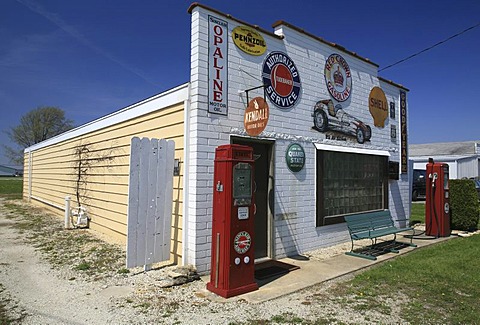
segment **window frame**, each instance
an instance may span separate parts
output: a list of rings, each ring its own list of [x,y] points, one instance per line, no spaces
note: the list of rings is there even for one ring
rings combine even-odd
[[[363,154],[375,156],[381,156],[385,157],[385,162],[383,165],[383,194],[383,200],[382,204],[384,209],[388,209],[389,197],[388,163],[390,155],[387,151],[358,148],[337,147],[335,146],[319,144],[315,144],[316,149],[316,226],[320,227],[344,222],[344,216],[350,214],[360,213],[365,211],[349,213],[339,215],[325,216],[324,213],[324,203],[325,199],[324,195],[325,193],[323,183],[324,185],[324,173],[323,169],[324,163],[324,152],[355,154]],[[368,210],[371,211],[378,211],[376,210]]]

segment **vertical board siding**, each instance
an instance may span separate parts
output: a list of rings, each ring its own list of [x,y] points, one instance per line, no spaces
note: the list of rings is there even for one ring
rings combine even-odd
[[[131,148],[130,180],[127,230],[127,267],[132,267],[152,264],[170,259],[171,220],[173,184],[173,168],[175,143],[171,141],[133,137]]]
[[[46,208],[63,218],[64,211],[58,208],[64,206],[66,196],[70,196],[72,200],[72,207],[77,206],[75,191],[75,165],[78,158],[74,153],[76,148],[82,145],[88,146],[93,158],[105,157],[105,160],[96,160],[86,174],[88,185],[85,189],[85,194],[82,199],[91,220],[90,228],[105,234],[110,237],[116,242],[126,243],[129,170],[130,166],[130,144],[133,137],[161,138],[175,141],[175,158],[184,161],[183,102],[175,105],[159,109],[153,112],[48,146],[25,153],[25,165],[24,188],[23,196],[27,201],[31,196],[31,203]],[[174,199],[172,211],[175,222],[180,228],[172,229],[172,252],[175,263],[181,258],[181,235],[183,194],[181,169],[181,175],[176,177],[174,183]],[[28,192],[31,185],[31,193]]]

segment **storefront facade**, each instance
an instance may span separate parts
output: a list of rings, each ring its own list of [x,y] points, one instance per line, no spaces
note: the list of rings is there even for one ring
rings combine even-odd
[[[365,211],[389,209],[395,218],[402,219],[409,216],[410,201],[407,135],[407,88],[378,77],[378,66],[369,60],[285,22],[275,22],[273,32],[264,30],[202,5],[194,4],[188,9],[191,16],[191,67],[190,82],[25,150],[24,198],[62,215],[64,196],[75,196],[74,181],[75,150],[80,146],[90,145],[100,157],[114,157],[96,165],[92,171],[93,178],[87,186],[92,228],[125,241],[127,231],[130,143],[132,136],[175,140],[175,156],[180,162],[180,173],[175,178],[171,250],[172,260],[180,264],[193,264],[201,274],[210,272],[213,183],[215,148],[227,144],[241,144],[253,147],[255,160],[255,202],[256,206],[254,243],[256,259],[280,258],[347,241],[348,233],[343,219],[344,215]]]
[[[263,30],[204,6],[195,4],[189,10],[192,16],[192,28],[190,110],[189,124],[193,141],[189,157],[188,228],[185,252],[185,261],[196,265],[201,273],[209,270],[211,244],[212,182],[214,151],[217,146],[230,143],[248,145],[254,148],[257,213],[255,217],[255,258],[279,258],[346,241],[349,236],[342,215],[364,211],[390,209],[394,217],[402,219],[409,215],[409,191],[406,136],[406,88],[377,77],[378,66],[366,59],[284,22],[274,23],[274,33]]]

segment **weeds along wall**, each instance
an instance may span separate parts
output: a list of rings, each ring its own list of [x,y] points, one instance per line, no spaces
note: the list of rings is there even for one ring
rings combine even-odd
[[[130,150],[130,144],[133,137],[161,138],[175,141],[175,158],[184,161],[184,98],[172,105],[164,107],[161,100],[154,98],[124,111],[112,117],[98,120],[40,144],[26,149],[25,154],[24,199],[51,211],[59,216],[64,216],[65,196],[71,196],[71,207],[77,206],[77,183],[79,186],[80,203],[87,208],[88,215],[91,219],[90,228],[105,234],[115,242],[126,243]],[[173,209],[172,214],[172,259],[177,262],[182,256],[183,172],[181,167],[179,176],[174,177]],[[83,181],[78,184],[78,176],[79,160],[83,160]],[[130,117],[122,121],[122,114]],[[83,133],[91,127],[95,130]],[[142,109],[146,105],[151,106],[147,109]],[[117,118],[118,122],[110,122]]]

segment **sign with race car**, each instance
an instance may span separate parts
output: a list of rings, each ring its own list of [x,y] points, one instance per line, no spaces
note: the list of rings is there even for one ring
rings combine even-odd
[[[352,80],[351,71],[348,64],[344,58],[338,54],[331,54],[327,59],[325,64],[324,73],[326,85],[329,92],[334,99],[340,102],[344,102],[350,97],[352,89]]]
[[[263,83],[266,87],[266,93],[272,103],[276,106],[282,109],[288,109],[293,107],[299,99],[301,88],[300,76],[298,70],[293,61],[289,56],[281,52],[271,52],[265,59],[263,64],[262,75]]]
[[[248,54],[256,56],[259,56],[265,53],[267,47],[264,39],[260,33],[253,29],[247,26],[238,26],[233,29],[232,34],[232,38],[234,43],[239,49]]]
[[[374,125],[377,127],[384,128],[385,121],[388,116],[388,103],[384,92],[380,87],[374,86],[369,95],[369,110],[374,120]]]
[[[318,101],[313,108],[314,112],[312,114],[314,125],[314,129],[320,132],[335,131],[355,138],[358,143],[362,144],[366,141],[370,141],[372,133],[371,127],[359,119],[348,113],[344,110],[341,104],[336,104],[330,99]]]

